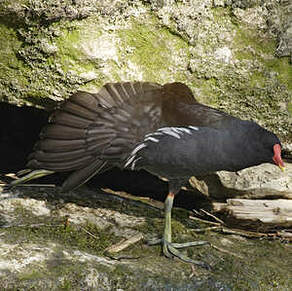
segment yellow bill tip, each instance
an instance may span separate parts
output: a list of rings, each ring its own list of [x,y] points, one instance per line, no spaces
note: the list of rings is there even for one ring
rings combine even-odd
[[[279,168],[280,168],[282,172],[285,172],[285,167],[280,165],[279,164]]]

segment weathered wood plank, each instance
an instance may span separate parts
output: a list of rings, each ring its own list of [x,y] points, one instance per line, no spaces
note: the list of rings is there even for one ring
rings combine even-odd
[[[269,200],[262,200],[240,199],[228,199],[226,203],[213,202],[213,208],[214,212],[227,214],[229,219],[237,221],[240,225],[243,222],[250,223],[254,222],[274,226],[288,227],[292,227],[292,200],[285,199]]]

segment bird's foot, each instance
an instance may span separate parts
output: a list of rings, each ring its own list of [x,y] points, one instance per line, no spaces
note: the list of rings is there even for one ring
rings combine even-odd
[[[173,243],[169,242],[163,238],[159,239],[148,241],[148,245],[154,245],[161,244],[163,253],[166,257],[171,258],[176,257],[185,262],[194,264],[199,266],[208,270],[212,269],[211,268],[208,264],[202,261],[194,260],[190,258],[184,254],[179,251],[178,249],[195,246],[199,246],[209,244],[209,242],[205,241],[198,241],[183,243]]]
[[[52,171],[41,169],[38,170],[33,170],[35,171],[27,170],[23,170],[21,174],[20,172],[21,177],[19,177],[13,181],[6,185],[5,184],[5,189],[8,190],[16,186],[20,186],[29,181],[32,180],[45,176],[55,173]]]

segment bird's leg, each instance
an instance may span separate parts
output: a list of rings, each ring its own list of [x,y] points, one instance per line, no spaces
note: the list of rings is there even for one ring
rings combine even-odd
[[[164,241],[170,243],[171,243],[172,239],[171,219],[171,211],[173,206],[174,196],[175,196],[174,193],[170,192],[167,196],[164,203],[165,221],[164,228],[164,232],[162,241],[163,245],[163,252],[166,257],[172,257],[172,256],[169,252],[167,246],[168,245],[164,243]]]
[[[194,260],[190,258],[184,254],[178,251],[179,248],[183,248],[187,247],[204,245],[209,243],[206,241],[199,241],[183,243],[172,243],[171,219],[171,213],[173,205],[173,202],[175,195],[173,192],[169,192],[165,201],[165,224],[163,238],[149,243],[151,245],[161,243],[162,245],[162,250],[164,255],[169,258],[176,257],[185,262],[195,264],[207,269],[210,269],[209,265],[204,262],[200,261]]]
[[[8,185],[6,187],[10,188],[15,186],[20,185],[29,181],[35,179],[52,174],[55,172],[53,171],[46,170],[42,169],[38,169],[40,170],[36,170],[32,171],[24,176],[18,179],[13,181]]]

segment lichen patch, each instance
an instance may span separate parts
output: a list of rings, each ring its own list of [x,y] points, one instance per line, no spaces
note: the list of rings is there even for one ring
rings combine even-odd
[[[11,213],[15,212],[16,209],[21,207],[22,208],[27,210],[28,211],[32,212],[33,215],[38,216],[49,216],[51,212],[51,211],[47,206],[46,202],[34,199],[28,199],[30,198],[25,199],[21,198],[13,198],[9,199],[0,201],[0,208],[4,208],[6,212]]]

